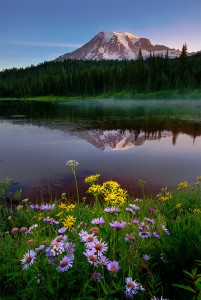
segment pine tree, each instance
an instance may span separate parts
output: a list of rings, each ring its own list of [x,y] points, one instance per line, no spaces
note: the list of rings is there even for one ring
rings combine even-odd
[[[142,52],[140,47],[138,57],[137,61],[138,60],[143,60],[143,57]]]

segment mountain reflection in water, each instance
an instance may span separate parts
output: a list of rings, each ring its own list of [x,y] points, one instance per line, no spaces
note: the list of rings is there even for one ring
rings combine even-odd
[[[112,179],[117,180],[125,187],[135,194],[139,193],[138,179],[146,179],[147,189],[152,192],[158,191],[161,186],[174,186],[182,180],[192,181],[201,174],[201,100],[184,101],[176,100],[163,101],[131,100],[84,100],[59,103],[9,101],[0,101],[0,133],[1,137],[0,160],[1,167],[0,180],[7,176],[12,178],[17,187],[22,186],[24,191],[24,195],[35,199],[41,195],[53,193],[60,193],[67,190],[74,195],[75,191],[72,176],[64,163],[71,158],[79,161],[78,178],[83,196],[86,188],[83,182],[86,176],[96,172],[101,173],[102,180]]]

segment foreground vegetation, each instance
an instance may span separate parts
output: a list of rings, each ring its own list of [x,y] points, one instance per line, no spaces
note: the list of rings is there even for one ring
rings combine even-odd
[[[15,195],[14,200],[5,198],[5,192],[9,187],[9,182],[1,183],[1,223],[0,256],[1,271],[0,281],[1,299],[123,299],[127,298],[142,299],[201,299],[201,278],[199,272],[201,257],[201,198],[200,194],[201,182],[201,177],[197,178],[196,182],[191,185],[186,182],[181,182],[175,190],[169,191],[164,187],[156,197],[146,197],[144,190],[146,183],[142,180],[138,180],[142,190],[142,199],[138,199],[128,196],[127,191],[121,188],[117,182],[110,181],[102,182],[99,174],[89,176],[84,180],[89,187],[86,199],[79,200],[79,190],[76,179],[76,171],[78,163],[70,160],[67,164],[74,176],[76,192],[75,202],[69,202],[65,193],[53,203],[44,204],[30,203],[28,199],[23,200],[13,207],[13,201],[18,201],[19,193]]]
[[[106,60],[96,61],[66,60],[62,62],[55,61],[42,63],[37,66],[33,66],[25,68],[5,70],[0,73],[0,98],[29,98],[45,96],[52,97],[84,97],[108,97],[141,99],[158,98],[168,98],[189,97],[200,98],[201,88],[201,54],[190,57],[187,56],[187,49],[183,48],[180,58],[169,59],[168,54],[164,57],[156,57],[151,54],[149,59],[145,60],[141,57],[136,61],[130,61]]]

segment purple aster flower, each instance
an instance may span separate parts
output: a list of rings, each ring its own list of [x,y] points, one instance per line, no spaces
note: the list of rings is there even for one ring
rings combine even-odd
[[[91,221],[92,224],[95,225],[100,225],[100,226],[105,224],[105,222],[103,218],[101,216],[100,218],[96,218]]]
[[[113,223],[109,223],[110,226],[116,230],[123,228],[126,226],[126,222],[122,221],[121,222],[115,221],[111,222]]]
[[[107,266],[107,268],[110,272],[114,273],[115,271],[115,273],[119,271],[120,267],[118,262],[116,261],[110,261]]]
[[[79,234],[80,238],[82,242],[86,242],[89,235],[90,234],[86,231],[82,229],[80,233]]]
[[[49,205],[51,204],[44,204],[46,205],[41,205],[40,208],[41,211],[50,211],[54,210],[55,206],[55,204]]]
[[[86,252],[82,253],[87,257],[88,262],[93,265],[96,266],[97,264],[97,255],[96,255],[94,250],[91,250],[87,249]]]
[[[59,229],[58,232],[60,234],[64,234],[65,233],[67,229],[64,227],[63,227]]]
[[[149,232],[140,232],[139,235],[139,237],[143,238],[147,238],[151,237],[151,233]]]
[[[150,257],[148,255],[144,254],[143,257],[144,260],[146,261],[150,260]]]
[[[148,210],[152,215],[156,215],[156,210],[150,207],[149,206]]]
[[[101,273],[95,272],[92,274],[92,279],[95,281],[100,282],[100,279],[103,277]]]
[[[104,211],[109,213],[117,215],[115,214],[119,213],[120,210],[119,209],[115,207],[110,207],[112,208],[105,208]]]
[[[163,231],[168,235],[170,235],[170,233],[167,228],[163,225],[161,226]]]
[[[141,231],[146,230],[149,230],[149,226],[147,225],[143,222],[141,222],[140,226],[137,228]]]
[[[65,246],[64,242],[60,241],[62,242],[56,242],[58,241],[54,240],[50,243],[52,244],[46,249],[46,256],[51,257],[58,256],[58,255],[63,253],[65,251],[64,244]]]
[[[54,265],[56,264],[56,259],[58,258],[54,257],[49,257],[48,262],[49,264]]]
[[[107,266],[109,262],[108,258],[105,256],[102,255],[98,257],[98,261],[97,261],[100,266],[101,264],[102,268],[103,266]]]
[[[134,235],[133,237],[132,234],[127,234],[126,233],[125,240],[129,242],[135,239]]]
[[[126,290],[125,293],[126,298],[134,299],[133,298],[133,294],[129,291]]]
[[[132,278],[127,278],[125,279],[126,285],[126,289],[125,293],[128,298],[132,298],[131,295],[134,295],[138,293],[138,291],[142,291],[146,290],[142,287],[142,285],[137,282],[135,281],[137,280],[132,280]]]
[[[154,235],[152,236],[158,239],[160,239],[160,236],[155,230],[152,235]]]
[[[141,207],[136,206],[138,205],[133,204],[129,204],[129,207],[126,208],[126,210],[131,212],[131,213],[135,214],[136,211],[141,209],[139,208]]]
[[[75,244],[71,242],[67,242],[65,245],[66,249],[69,254],[73,254],[75,250]]]
[[[45,247],[45,246],[46,245],[42,244],[37,248],[35,248],[35,251],[38,252],[42,252]]]
[[[135,281],[137,280],[132,280],[132,278],[125,278],[126,286],[126,291],[134,295],[135,293],[136,295],[139,289],[139,284]]]
[[[23,259],[21,261],[22,269],[24,270],[28,270],[29,267],[35,262],[37,253],[35,251],[31,250],[29,250],[23,257]]]
[[[132,223],[134,224],[138,224],[139,222],[136,218],[132,218]]]
[[[55,219],[48,216],[49,217],[44,218],[43,221],[48,223],[52,225],[53,224],[54,224],[58,225],[59,223],[59,222],[55,220]]]
[[[32,209],[36,211],[39,211],[40,209],[38,205],[31,204],[30,207]]]
[[[96,250],[98,255],[102,255],[102,254],[107,251],[108,247],[106,242],[104,242],[100,241],[102,240],[98,241],[98,240],[91,243],[93,245],[90,245],[90,247],[92,246],[91,250],[92,248],[93,250],[94,248],[95,252]]]
[[[60,262],[58,267],[57,270],[59,272],[64,272],[68,270],[68,269],[72,267],[74,258],[72,257],[74,256],[64,256]]]
[[[55,242],[59,243],[63,242],[63,243],[67,241],[67,239],[68,239],[66,235],[60,235],[58,236],[53,240],[51,244],[54,244]]]
[[[152,219],[149,218],[145,218],[143,219],[149,223],[154,224],[156,222]]]

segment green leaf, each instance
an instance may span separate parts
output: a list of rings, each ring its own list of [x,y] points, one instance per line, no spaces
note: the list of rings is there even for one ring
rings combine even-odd
[[[189,291],[195,294],[195,292],[191,287],[179,284],[173,284],[174,287],[176,287],[184,289]]]

